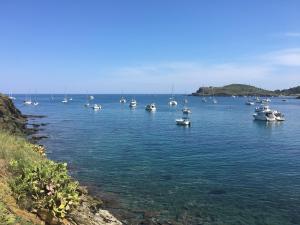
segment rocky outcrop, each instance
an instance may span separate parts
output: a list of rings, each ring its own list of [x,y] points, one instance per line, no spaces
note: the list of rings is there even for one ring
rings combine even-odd
[[[4,95],[0,94],[0,129],[4,130],[11,133],[18,134],[22,134],[26,133],[26,124],[27,120],[25,116],[23,116],[19,110],[15,107],[11,99]]]

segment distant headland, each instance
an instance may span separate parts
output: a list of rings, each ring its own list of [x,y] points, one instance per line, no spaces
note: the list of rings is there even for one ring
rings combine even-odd
[[[213,86],[205,87],[201,87],[194,93],[191,94],[194,96],[208,96],[212,95],[219,96],[233,96],[231,95],[238,96],[291,96],[300,97],[300,86],[295,87],[287,89],[279,90],[275,90],[273,91],[264,89],[249,85],[241,84],[231,84],[221,87],[211,87]]]

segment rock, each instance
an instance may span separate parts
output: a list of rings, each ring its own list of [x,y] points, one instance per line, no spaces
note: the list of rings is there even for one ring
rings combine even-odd
[[[103,205],[102,201],[85,194],[84,194],[80,196],[81,202],[79,206],[72,212],[70,214],[68,220],[72,223],[70,224],[87,225],[122,225],[122,223],[117,219],[109,212],[107,210],[101,209]],[[82,192],[81,193],[85,192],[84,188],[81,188]]]
[[[4,95],[0,94],[0,129],[2,129],[10,133],[16,134],[20,134],[24,135],[26,132],[26,126],[27,120],[15,106],[11,99]]]

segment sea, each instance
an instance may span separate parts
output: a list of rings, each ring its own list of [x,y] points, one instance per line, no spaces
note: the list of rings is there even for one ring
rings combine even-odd
[[[96,111],[83,105],[87,102],[87,95],[67,95],[73,99],[66,104],[62,103],[64,95],[42,95],[30,96],[39,102],[39,106],[26,106],[22,103],[26,95],[16,95],[15,105],[25,114],[43,115],[47,117],[31,119],[30,123],[45,123],[39,133],[49,137],[39,142],[47,147],[47,156],[56,161],[68,163],[72,176],[91,189],[94,194],[103,197],[108,208],[120,217],[128,224],[138,224],[142,221],[149,221],[163,224],[248,225],[300,225],[300,100],[289,98],[285,101],[277,97],[271,98],[270,107],[285,114],[286,122],[272,122],[254,121],[252,116],[256,106],[245,105],[247,98],[217,97],[218,104],[213,104],[209,96],[206,103],[202,102],[200,97],[188,96],[187,106],[193,111],[190,115],[191,127],[176,126],[175,120],[182,117],[184,95],[175,95],[178,104],[175,108],[168,105],[170,95],[134,95],[126,94],[127,104],[120,104],[121,95],[97,94],[91,103],[101,104],[102,110]],[[156,102],[157,112],[146,112],[145,105]],[[130,109],[128,104],[132,97],[139,103],[135,109]]]

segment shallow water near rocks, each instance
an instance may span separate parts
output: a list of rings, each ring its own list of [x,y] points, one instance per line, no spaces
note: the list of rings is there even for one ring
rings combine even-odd
[[[148,216],[163,221],[176,221],[182,224],[228,224],[232,225],[243,224],[295,225],[300,223],[300,100],[290,99],[283,103],[280,98],[272,98],[271,107],[285,113],[287,121],[280,123],[269,123],[252,121],[254,106],[245,105],[246,98],[218,98],[219,104],[202,103],[200,97],[189,97],[189,106],[192,110],[191,118],[192,124],[190,128],[176,126],[175,119],[182,116],[183,96],[176,95],[179,105],[173,109],[168,106],[168,95],[135,95],[139,106],[134,110],[130,110],[127,104],[123,105],[119,103],[120,95],[95,95],[94,102],[102,104],[103,110],[96,112],[83,106],[86,102],[86,95],[72,95],[73,100],[67,104],[61,103],[63,95],[54,95],[54,101],[50,100],[50,95],[38,95],[39,106],[23,106],[21,102],[26,96],[17,95],[16,105],[25,114],[47,115],[38,121],[48,124],[41,133],[50,137],[40,141],[47,146],[49,159],[68,162],[74,176],[82,182],[92,184],[94,189],[117,196],[122,207],[129,209],[137,219],[142,218],[141,212],[145,211]],[[145,105],[153,101],[157,103],[157,112],[149,113],[145,111]],[[133,96],[127,95],[128,100]]]

